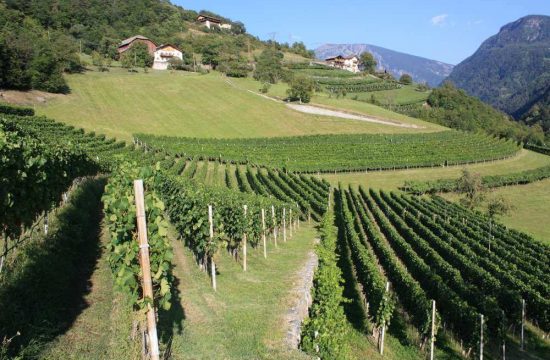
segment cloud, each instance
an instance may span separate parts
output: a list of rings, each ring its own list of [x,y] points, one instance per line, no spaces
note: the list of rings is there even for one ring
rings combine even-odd
[[[469,27],[473,27],[479,25],[483,23],[483,20],[477,19],[479,20],[472,20],[467,22],[467,26]]]
[[[443,26],[446,22],[447,17],[448,19],[448,14],[441,14],[439,15],[433,16],[430,21],[431,21],[432,25],[437,26]]]

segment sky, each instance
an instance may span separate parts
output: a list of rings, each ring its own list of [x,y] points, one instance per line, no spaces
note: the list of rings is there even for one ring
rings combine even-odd
[[[172,0],[172,2],[192,10],[209,10],[236,21],[243,21],[249,33],[264,40],[272,38],[280,42],[303,41],[309,49],[313,49],[325,43],[365,43],[383,47],[452,64],[456,64],[473,54],[482,42],[499,31],[500,27],[523,16],[532,14],[550,15],[550,0],[362,0],[305,0]]]

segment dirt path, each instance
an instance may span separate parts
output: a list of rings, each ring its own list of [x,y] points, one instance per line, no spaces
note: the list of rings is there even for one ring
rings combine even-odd
[[[418,125],[402,123],[389,120],[383,120],[363,115],[358,115],[349,113],[342,111],[332,110],[315,106],[309,105],[287,104],[286,106],[296,111],[297,111],[309,114],[327,116],[347,119],[363,121],[382,124],[392,126],[407,128],[412,128],[419,129],[424,128]]]
[[[328,109],[320,106],[295,104],[285,102],[270,96],[253,91],[248,89],[247,91],[253,94],[278,103],[285,104],[289,108],[296,111],[308,114],[315,115],[327,116],[345,119],[362,121],[374,123],[405,128],[423,129],[425,127],[412,124],[403,123],[396,121],[376,118],[374,117],[337,110]],[[246,90],[238,86],[230,80],[226,78],[226,83],[237,89]]]

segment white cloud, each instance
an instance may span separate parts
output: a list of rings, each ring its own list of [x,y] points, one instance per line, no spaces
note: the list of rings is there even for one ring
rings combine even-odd
[[[433,16],[430,21],[431,21],[432,25],[437,26],[442,26],[445,24],[447,17],[448,19],[448,14],[441,14],[439,15]]]
[[[473,27],[479,25],[483,23],[483,20],[479,20],[480,19],[476,20],[472,20],[467,22],[466,25],[469,27]]]

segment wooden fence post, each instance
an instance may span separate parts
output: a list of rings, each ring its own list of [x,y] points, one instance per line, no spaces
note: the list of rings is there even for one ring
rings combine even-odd
[[[243,271],[247,271],[247,236],[246,229],[245,232],[243,234]],[[247,216],[247,205],[243,205],[245,222],[246,222]]]
[[[214,236],[213,225],[213,212],[212,205],[208,205],[208,211],[209,229],[210,241],[212,244]],[[214,260],[212,255],[211,260],[211,268],[212,286],[215,292],[216,290],[217,292],[216,276],[216,272]]]
[[[160,355],[159,350],[154,303],[153,289],[151,275],[149,252],[145,214],[143,180],[134,180],[134,187],[138,233],[139,247],[139,256],[142,273],[142,277],[143,297],[151,300],[147,305],[147,311],[146,315],[147,323],[147,328],[150,356],[152,360],[158,360]]]
[[[265,209],[262,208],[261,211],[262,229],[263,251],[264,249],[264,258],[267,258],[266,238],[266,234],[265,215]]]

